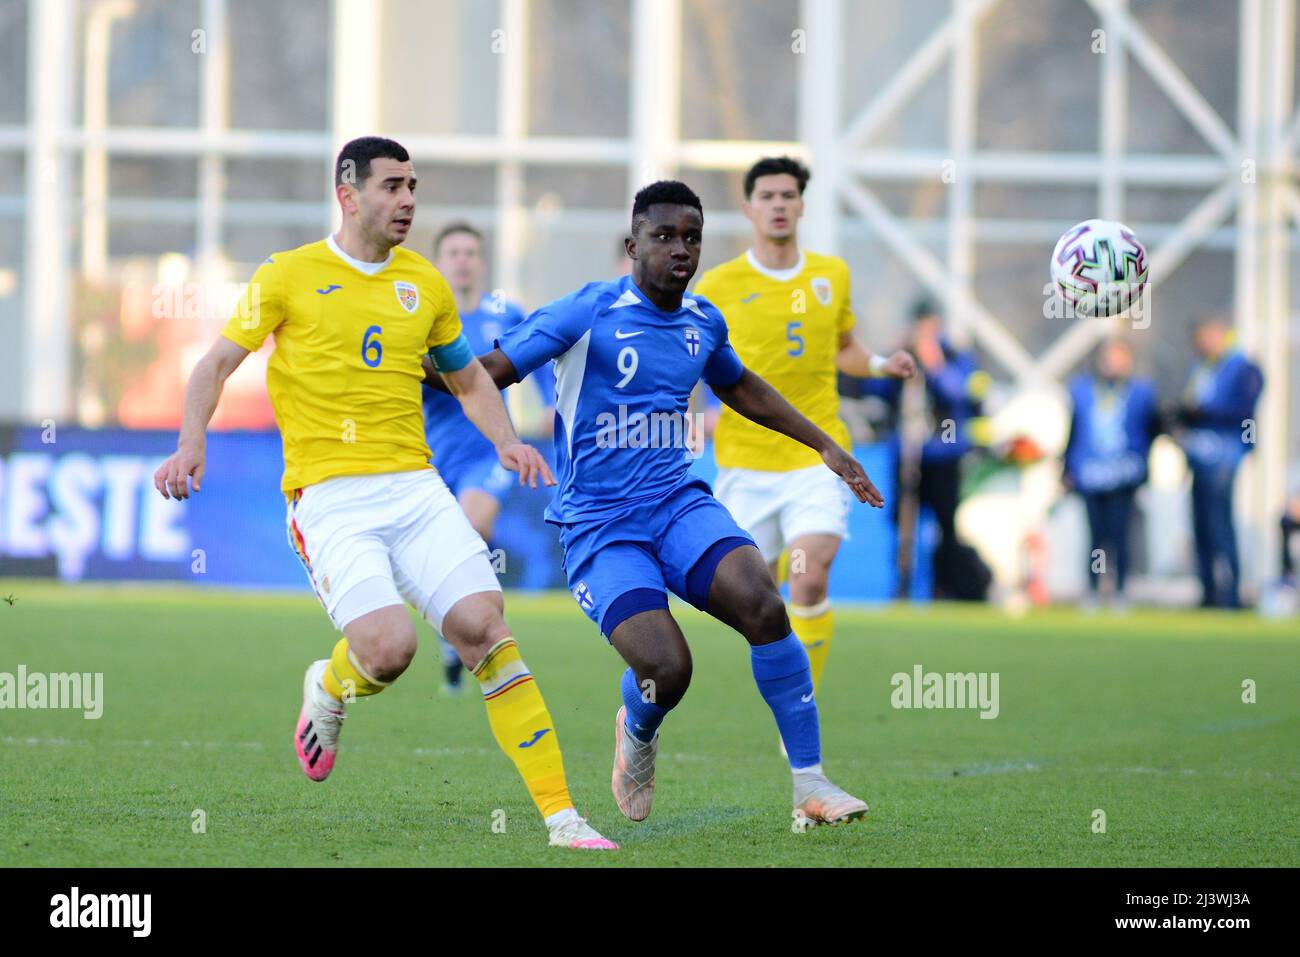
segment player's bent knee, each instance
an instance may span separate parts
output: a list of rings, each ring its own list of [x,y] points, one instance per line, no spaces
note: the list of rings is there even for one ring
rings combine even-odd
[[[455,603],[442,620],[441,632],[450,644],[458,650],[464,663],[471,667],[478,663],[492,646],[510,635],[503,613],[503,599],[500,591],[486,591],[465,596]]]
[[[798,578],[792,578],[790,582],[791,599],[794,604],[808,606],[816,605],[826,600],[828,596],[828,575],[821,569],[815,571],[811,570]]]
[[[776,589],[771,587],[757,591],[743,615],[744,626],[743,633],[751,643],[766,643],[779,640],[791,633],[791,627],[784,602]]]
[[[642,668],[642,673],[638,675],[642,688],[646,687],[645,682],[650,681],[655,703],[667,709],[675,707],[685,695],[689,687],[693,673],[693,664],[690,654],[680,655],[671,654]]]
[[[344,629],[350,646],[360,665],[369,676],[382,683],[392,682],[405,671],[414,657],[418,643],[417,634],[404,606],[393,606],[365,616]]]

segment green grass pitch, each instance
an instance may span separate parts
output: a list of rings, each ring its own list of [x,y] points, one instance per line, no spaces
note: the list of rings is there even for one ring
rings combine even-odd
[[[1300,865],[1300,627],[1238,615],[1136,611],[1124,616],[1054,610],[1012,619],[994,609],[949,607],[842,610],[820,703],[826,772],[873,807],[863,824],[793,833],[788,772],[778,753],[775,726],[753,684],[743,639],[692,609],[674,606],[695,653],[694,685],[663,728],[654,812],[642,825],[623,820],[608,790],[620,662],[567,596],[507,595],[507,617],[551,707],[576,802],[593,824],[624,847],[612,856],[553,849],[513,768],[497,749],[476,694],[453,699],[437,695],[436,647],[425,625],[418,659],[393,689],[352,707],[336,771],[323,785],[305,780],[290,748],[304,668],[336,639],[310,595],[261,595],[175,587],[110,588],[10,581],[0,587],[15,603],[0,605],[0,672],[103,672],[104,712],[98,721],[64,710],[0,710],[0,859],[7,865],[100,866],[314,865],[853,866],[1027,865],[1031,866]],[[988,721],[973,710],[902,710],[891,707],[891,676],[920,664],[926,671],[999,673],[1000,714]],[[1257,703],[1242,702],[1245,680],[1255,682]],[[195,833],[196,810],[204,812],[206,833]]]

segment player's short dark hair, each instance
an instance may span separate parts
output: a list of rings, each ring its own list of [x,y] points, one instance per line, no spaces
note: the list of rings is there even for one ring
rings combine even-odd
[[[664,204],[689,206],[697,210],[703,219],[702,204],[697,194],[687,185],[678,181],[665,180],[653,183],[641,189],[635,196],[632,211],[632,231],[634,235],[639,222],[645,219],[649,208],[654,205]]]
[[[371,165],[374,160],[382,158],[393,159],[399,162],[407,162],[411,159],[408,151],[394,140],[375,136],[368,136],[354,139],[344,145],[337,157],[335,167],[335,187],[347,182],[358,187],[362,186],[371,174]]]
[[[460,220],[449,223],[441,228],[434,238],[433,245],[433,254],[435,259],[439,254],[441,245],[446,238],[458,234],[465,234],[474,237],[478,242],[481,250],[484,244],[484,237],[482,232],[467,221]]]
[[[917,300],[914,304],[911,311],[913,321],[920,321],[924,319],[941,317],[939,306],[932,300],[924,297]]]
[[[756,181],[760,177],[769,175],[786,174],[793,176],[797,182],[801,197],[812,175],[808,167],[790,156],[764,157],[753,164],[745,174],[744,183],[744,197],[747,201],[752,195]]]

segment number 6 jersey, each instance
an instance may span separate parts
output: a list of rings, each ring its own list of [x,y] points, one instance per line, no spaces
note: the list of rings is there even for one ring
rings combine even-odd
[[[341,250],[332,237],[269,257],[256,271],[221,335],[249,351],[258,351],[268,334],[275,335],[275,347],[267,366],[267,386],[282,437],[285,465],[281,486],[286,493],[337,476],[398,472],[429,468],[430,452],[425,439],[421,386],[424,375],[421,359],[430,349],[458,340],[462,328],[449,285],[431,263],[415,252],[396,246],[382,263],[356,261]]]

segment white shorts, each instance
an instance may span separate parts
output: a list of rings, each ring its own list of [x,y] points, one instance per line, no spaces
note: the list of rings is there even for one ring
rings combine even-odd
[[[783,472],[742,469],[721,469],[714,483],[714,495],[731,513],[737,523],[753,537],[765,560],[772,563],[793,540],[808,534],[827,534],[848,540],[847,521],[852,492],[838,476],[823,465]]]
[[[451,607],[469,594],[502,590],[488,558],[487,548],[438,474],[431,469],[404,472],[331,478],[300,490],[289,505],[286,522],[291,545],[303,563],[316,594],[336,628],[341,631],[365,613],[407,601],[438,630]]]

